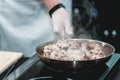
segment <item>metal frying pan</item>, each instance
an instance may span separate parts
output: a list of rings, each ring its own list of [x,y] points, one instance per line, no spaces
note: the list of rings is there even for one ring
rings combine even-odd
[[[82,42],[86,41],[90,41],[90,40],[95,42],[96,43],[100,45],[103,45],[104,43],[104,48],[103,46],[102,50],[105,54],[105,57],[97,59],[89,60],[75,61],[71,61],[57,60],[44,57],[43,54],[44,54],[43,51],[44,46],[48,45],[49,44],[53,44],[57,41],[54,41],[47,43],[46,44],[41,46],[40,44],[36,49],[36,51],[39,56],[41,61],[51,69],[59,71],[70,72],[78,72],[78,71],[80,72],[82,70],[86,70],[93,69],[97,67],[99,67],[103,65],[105,65],[105,64],[111,57],[114,53],[115,51],[115,49],[111,44],[96,40],[86,39],[67,39],[70,40],[80,40]]]

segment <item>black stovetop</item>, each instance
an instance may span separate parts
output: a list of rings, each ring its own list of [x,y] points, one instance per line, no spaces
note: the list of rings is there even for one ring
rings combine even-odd
[[[96,68],[92,70],[85,70],[87,71],[83,70],[84,71],[80,70],[82,71],[75,73],[60,72],[53,70],[52,70],[46,66],[43,67],[38,75],[39,78],[38,78],[34,79],[36,78],[32,78],[29,80],[38,80],[38,79],[41,80],[47,80],[45,79],[54,80],[88,80],[88,79],[92,80],[96,80],[100,79],[101,75],[105,72],[106,69],[107,71],[108,66],[107,65],[103,65],[98,68]]]
[[[120,78],[120,77],[116,76],[120,73],[119,71],[120,71],[119,65],[120,67],[120,62],[119,57],[120,59],[120,54],[117,54],[115,53],[108,62],[104,65],[99,66],[99,67],[92,70],[83,71],[76,73],[70,73],[60,72],[52,70],[46,66],[40,61],[38,56],[30,57],[32,58],[28,60],[25,64],[26,65],[21,65],[20,67],[23,66],[25,66],[20,69],[22,70],[23,69],[22,73],[20,74],[20,72],[21,72],[19,68],[14,71],[5,78],[8,80],[10,79],[8,78],[11,78],[13,72],[14,72],[15,75],[17,75],[17,77],[15,76],[13,76],[17,78],[12,79],[9,80],[13,80],[15,79],[20,80],[119,80]],[[32,63],[33,65],[31,65],[31,62],[35,62],[34,64]],[[29,66],[29,64],[30,66],[29,68],[25,69],[25,68]],[[37,61],[33,61],[34,58]],[[21,75],[18,76],[18,73]],[[16,73],[17,71],[17,74]]]
[[[46,66],[43,67],[40,71],[37,77],[36,75],[36,78],[32,78],[29,80],[105,80],[112,79],[112,72],[116,72],[118,68],[117,69],[117,64],[118,66],[120,61],[119,59],[120,57],[116,55],[117,56],[114,56],[112,57],[110,62],[109,62],[104,65],[102,65],[97,68],[95,68],[91,70],[85,70],[87,71],[83,70],[83,72],[81,69],[81,72],[74,73],[70,73],[60,72],[52,70]]]

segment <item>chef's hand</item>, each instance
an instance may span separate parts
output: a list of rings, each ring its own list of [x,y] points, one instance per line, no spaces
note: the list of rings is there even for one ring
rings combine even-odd
[[[68,38],[69,37],[70,38],[73,34],[73,28],[71,27],[69,14],[68,13],[65,9],[61,7],[62,8],[57,9],[51,16],[52,16],[53,24],[54,33],[58,36],[63,39],[64,38]]]

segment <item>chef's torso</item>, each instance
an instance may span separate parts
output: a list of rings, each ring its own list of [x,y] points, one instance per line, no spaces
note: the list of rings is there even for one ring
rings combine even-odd
[[[52,26],[52,22],[50,17],[49,17],[47,9],[45,8],[43,3],[42,0],[0,0],[0,48],[1,50],[10,51],[16,51],[23,52],[25,57],[26,56],[29,57],[35,54],[35,50],[37,46],[46,42],[50,41],[54,39],[54,36]],[[67,1],[64,1],[64,5],[65,5],[69,3],[69,7],[70,5],[70,4],[69,0],[65,0]],[[63,0],[59,0],[62,2],[63,2]]]

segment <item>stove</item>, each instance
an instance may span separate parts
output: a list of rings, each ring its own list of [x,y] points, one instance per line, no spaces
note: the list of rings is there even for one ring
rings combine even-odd
[[[19,67],[14,71],[6,77],[6,80],[118,80],[120,79],[119,75],[120,77],[120,54],[115,53],[107,63],[96,68],[91,70],[81,70],[76,73],[65,72],[59,71],[54,70],[48,67],[42,63],[37,55],[32,57],[30,58],[32,59],[28,59],[26,63],[25,61],[25,66],[24,64]],[[14,74],[14,79],[9,79],[12,78],[13,78],[13,72]],[[35,62],[34,64],[31,62]],[[32,60],[34,59],[37,61]],[[31,66],[28,66],[29,65]],[[22,66],[24,67],[21,67]]]
[[[94,80],[98,80],[102,74],[103,73],[104,73],[106,69],[107,71],[108,66],[106,65],[102,65],[104,66],[100,66],[100,67],[93,70],[88,70],[84,71],[86,70],[81,70],[80,72],[74,73],[60,72],[56,71],[51,69],[46,66],[43,67],[40,72],[38,76],[38,78],[32,78],[29,80],[39,80],[37,79],[42,80],[47,80],[45,79],[52,80],[89,80],[87,79]]]
[[[81,70],[81,71],[76,73],[72,73],[62,72],[56,71],[46,66],[45,66],[41,69],[39,75],[38,73],[38,77],[34,78],[29,79],[31,80],[89,80],[87,79],[92,80],[104,80],[104,79],[108,80],[109,77],[109,80],[112,74],[111,71],[117,71],[116,69],[118,69],[117,66],[119,63],[119,57],[117,56],[115,56],[111,58],[110,62],[109,62],[94,69],[90,70]],[[114,70],[113,69],[114,67]]]

